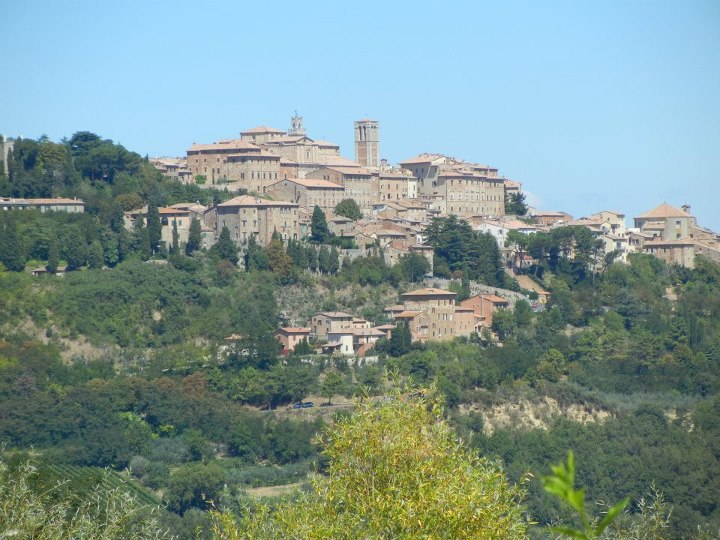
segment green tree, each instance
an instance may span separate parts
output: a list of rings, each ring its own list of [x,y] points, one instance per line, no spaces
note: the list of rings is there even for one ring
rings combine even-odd
[[[388,345],[388,353],[396,358],[410,352],[412,344],[412,337],[409,325],[407,322],[403,322],[396,325],[396,329],[392,330]]]
[[[150,244],[152,253],[156,253],[159,249],[161,237],[162,227],[158,206],[153,202],[148,203],[147,216],[147,226]]]
[[[329,253],[328,273],[333,274],[337,274],[340,268],[340,264],[339,255],[338,249],[334,246],[332,246]]]
[[[14,216],[10,216],[4,220],[4,227],[0,228],[0,261],[8,270],[20,272],[24,269],[25,263],[25,257],[18,233],[16,222]]]
[[[57,270],[59,263],[59,242],[56,234],[52,233],[50,239],[48,250],[48,263],[47,261],[46,269],[49,273],[54,274]]]
[[[513,310],[514,321],[515,325],[519,328],[525,328],[531,324],[533,314],[532,309],[529,303],[525,300],[520,300],[515,303]]]
[[[321,389],[321,395],[328,398],[328,404],[331,404],[331,400],[334,395],[342,394],[345,390],[345,384],[340,374],[335,371],[330,371],[325,376]]]
[[[99,240],[93,241],[88,250],[87,259],[88,266],[92,269],[98,269],[102,268],[104,260],[104,255],[102,246]]]
[[[192,463],[179,468],[172,474],[164,497],[169,509],[182,515],[191,508],[206,509],[211,507],[213,501],[217,501],[225,479],[224,473],[221,467],[215,463],[206,464],[198,463]]]
[[[526,197],[524,193],[519,192],[512,194],[508,195],[505,200],[505,214],[513,214],[519,216],[526,216],[528,209],[526,202]]]
[[[358,220],[362,218],[362,213],[359,207],[354,199],[344,199],[337,204],[334,210],[335,215],[343,216],[348,218],[352,220]]]
[[[311,220],[311,240],[317,243],[326,243],[329,239],[330,235],[325,214],[319,206],[315,206],[314,209]]]
[[[482,458],[466,448],[443,419],[442,408],[433,390],[421,398],[397,392],[381,404],[366,399],[358,403],[355,414],[337,420],[323,438],[325,446],[323,453],[329,461],[327,476],[317,476],[312,479],[312,491],[293,502],[280,503],[273,509],[262,505],[238,524],[230,514],[213,513],[215,536],[228,539],[275,538],[319,539],[326,538],[344,539],[363,538],[407,540],[421,538],[456,539],[484,538],[513,539],[526,537],[527,526],[522,505],[523,491],[508,483],[498,465]]]
[[[86,264],[87,254],[87,245],[85,239],[77,227],[72,227],[68,232],[64,239],[64,257],[67,261],[69,270],[74,270],[79,268]]]
[[[430,265],[427,259],[422,254],[415,252],[411,252],[401,257],[399,263],[404,278],[408,281],[413,283],[422,281],[430,269]]]
[[[322,245],[319,250],[318,255],[318,268],[321,273],[325,274],[329,274],[331,270],[331,266],[330,251],[326,245]]]
[[[281,240],[276,238],[271,241],[266,249],[266,253],[269,266],[272,272],[276,274],[281,280],[281,282],[287,282],[293,271],[293,262],[291,258],[286,252]]]
[[[211,252],[217,255],[220,259],[229,261],[232,265],[237,265],[239,260],[238,253],[238,246],[232,241],[228,227],[224,225],[215,245],[211,248]]]
[[[258,271],[270,269],[270,263],[267,252],[260,247],[257,243],[254,235],[251,235],[248,241],[247,247],[245,251],[244,260],[246,271]]]
[[[201,248],[201,226],[200,222],[197,218],[193,217],[190,224],[188,240],[185,249],[185,254],[190,255]]]
[[[172,234],[172,241],[170,249],[170,254],[174,255],[179,253],[179,235],[177,227],[177,221],[173,219]]]

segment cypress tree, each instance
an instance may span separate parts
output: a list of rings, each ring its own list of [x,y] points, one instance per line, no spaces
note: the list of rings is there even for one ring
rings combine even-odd
[[[176,220],[173,221],[172,236],[172,244],[170,250],[170,254],[177,254],[179,251],[179,234],[177,228],[177,224]]]
[[[6,221],[3,232],[0,239],[0,260],[8,270],[15,271],[23,271],[25,264],[25,258],[17,232],[17,227],[13,217],[9,217]]]
[[[49,242],[48,253],[48,261],[46,266],[46,270],[50,273],[55,274],[59,265],[59,244],[57,236],[54,234],[52,234]]]
[[[195,251],[199,250],[201,247],[201,226],[200,222],[197,218],[193,217],[190,224],[188,241],[185,247],[185,254],[190,255]]]
[[[329,231],[325,214],[320,207],[316,205],[313,212],[311,223],[311,238],[314,242],[321,243],[325,243],[329,237]]]
[[[148,204],[147,217],[147,226],[150,245],[152,253],[159,249],[160,239],[161,241],[162,224],[160,218],[158,206],[153,202]]]
[[[229,230],[226,225],[224,226],[219,237],[217,242],[213,247],[213,249],[218,256],[222,259],[230,262],[236,266],[239,260],[238,253],[238,246],[232,241]]]

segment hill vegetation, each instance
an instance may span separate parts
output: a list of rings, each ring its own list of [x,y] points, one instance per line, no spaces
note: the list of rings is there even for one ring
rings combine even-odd
[[[0,212],[0,440],[5,446],[4,469],[21,470],[24,454],[35,449],[37,470],[27,488],[32,493],[62,477],[70,480],[58,498],[33,502],[38,505],[67,504],[58,520],[69,527],[70,511],[95,483],[133,495],[134,505],[160,506],[148,528],[192,539],[196,526],[205,529],[204,537],[231,538],[236,522],[288,532],[277,516],[300,516],[296,506],[274,513],[278,500],[259,505],[250,493],[258,486],[299,485],[310,492],[299,496],[319,526],[336,518],[356,531],[356,516],[323,506],[319,493],[349,494],[334,481],[353,473],[339,464],[354,462],[332,437],[321,444],[316,435],[334,427],[359,449],[354,430],[373,431],[368,419],[382,413],[392,429],[408,428],[392,420],[413,413],[443,445],[455,440],[450,428],[463,440],[462,467],[482,456],[477,475],[500,474],[508,517],[531,516],[540,526],[525,525],[533,536],[559,520],[579,527],[568,507],[545,494],[540,480],[525,480],[528,472],[542,477],[572,449],[577,459],[576,482],[587,489],[588,504],[631,498],[623,519],[629,527],[643,518],[652,486],[662,493],[671,516],[658,537],[684,538],[715,534],[720,528],[720,267],[699,257],[695,270],[671,267],[648,255],[631,255],[627,265],[605,260],[596,268],[597,248],[582,229],[567,227],[527,241],[539,264],[527,272],[552,294],[545,309],[533,310],[525,300],[497,313],[492,326],[501,343],[484,335],[437,344],[381,343],[372,362],[303,353],[281,357],[273,333],[279,325],[297,322],[315,310],[343,309],[379,324],[387,322],[382,308],[423,279],[428,269],[410,256],[389,267],[379,251],[345,262],[338,245],[274,241],[266,249],[254,245],[236,267],[221,250],[168,253],[150,248],[148,226],[129,231],[123,227],[123,210],[195,200],[210,204],[233,194],[173,183],[160,177],[143,157],[91,134],[80,133],[61,143],[23,140],[11,159],[10,177],[0,178],[0,195],[81,197],[88,203],[86,214]],[[436,249],[435,276],[451,279],[459,292],[466,292],[472,281],[519,290],[503,267],[493,238],[473,232],[465,222],[449,217],[432,223],[427,236]],[[419,386],[435,386],[446,407],[431,414],[395,408],[391,397],[409,379]],[[74,268],[63,276],[29,274],[29,269],[54,264]],[[92,357],[68,348],[77,343],[90,343],[96,352]],[[293,409],[292,404],[309,400],[334,406]],[[490,426],[491,416],[501,409],[507,418]],[[213,533],[209,508],[220,510]],[[393,385],[383,377],[387,370],[399,374]],[[348,403],[360,395],[365,401],[356,410]],[[569,409],[589,412],[580,423]],[[388,537],[416,534],[409,527]],[[361,504],[368,491],[351,492]],[[97,474],[105,466],[113,471],[107,478]],[[523,502],[508,507],[522,490]],[[452,471],[439,459],[438,471]],[[409,488],[398,479],[398,494]],[[345,490],[363,487],[346,481]]]

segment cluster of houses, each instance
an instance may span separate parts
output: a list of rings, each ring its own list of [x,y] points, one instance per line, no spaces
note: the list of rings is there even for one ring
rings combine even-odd
[[[478,294],[460,302],[456,302],[457,293],[436,288],[424,288],[405,293],[401,296],[403,303],[387,307],[384,312],[390,323],[373,327],[368,321],[344,312],[321,312],[312,317],[308,327],[286,327],[278,329],[276,336],[285,354],[292,352],[304,340],[314,343],[318,351],[327,354],[364,356],[380,338],[389,338],[398,324],[407,323],[413,341],[421,342],[450,340],[461,335],[467,337],[481,332],[483,328],[491,328],[493,315],[497,310],[510,307],[511,301],[493,294]]]

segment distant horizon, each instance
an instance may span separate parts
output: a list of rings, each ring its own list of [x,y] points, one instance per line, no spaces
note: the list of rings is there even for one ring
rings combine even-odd
[[[420,0],[411,8],[372,0],[347,6],[321,0],[302,5],[280,1],[271,11],[257,3],[212,2],[202,6],[186,1],[145,3],[133,0],[118,5],[84,2],[64,4],[41,0],[32,4],[12,3],[3,9],[7,29],[0,38],[5,53],[0,78],[0,134],[38,139],[43,134],[56,141],[80,131],[91,131],[146,156],[183,156],[190,144],[238,136],[239,131],[263,124],[286,130],[294,111],[303,116],[308,136],[339,143],[343,155],[354,159],[353,122],[367,116],[380,121],[380,155],[391,163],[428,151],[495,166],[504,176],[521,182],[532,203],[543,210],[561,210],[579,218],[607,208],[635,217],[664,202],[676,207],[689,204],[700,225],[720,232],[720,99],[720,3],[711,0],[581,3],[568,0],[549,2],[510,0],[501,4],[455,0],[441,5]]]

